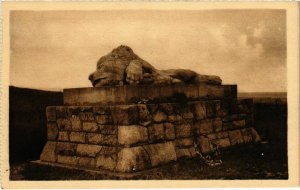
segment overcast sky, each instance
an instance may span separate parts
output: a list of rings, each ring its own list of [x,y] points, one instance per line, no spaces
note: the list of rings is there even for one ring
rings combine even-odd
[[[238,84],[238,90],[246,92],[265,92],[286,91],[286,14],[284,10],[217,10],[195,11],[177,11],[39,11],[17,11],[11,12],[10,25],[11,44],[10,77],[10,85],[42,89],[57,89],[83,87],[91,87],[88,75],[96,69],[96,63],[99,58],[121,44],[130,46],[135,53],[159,69],[180,68],[191,69],[202,74],[220,75],[224,84]]]

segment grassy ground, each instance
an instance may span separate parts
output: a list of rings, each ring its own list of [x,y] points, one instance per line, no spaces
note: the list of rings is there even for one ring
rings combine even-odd
[[[220,166],[210,167],[204,164],[199,158],[187,159],[182,159],[177,163],[171,164],[163,168],[158,169],[146,174],[141,174],[133,179],[148,179],[152,180],[157,179],[188,180],[203,179],[288,179],[287,164],[287,158],[283,152],[277,151],[278,143],[272,144],[268,143],[266,144],[260,144],[243,146],[231,148],[226,150],[222,150],[222,155],[221,155],[223,163]],[[55,168],[50,166],[34,167],[27,162],[26,163],[16,164],[11,167],[11,180],[81,180],[121,179],[123,178],[111,177],[106,175],[92,174],[82,171],[60,168]]]

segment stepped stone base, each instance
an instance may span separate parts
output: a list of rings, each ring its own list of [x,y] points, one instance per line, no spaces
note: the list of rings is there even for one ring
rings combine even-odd
[[[218,86],[223,91],[222,95],[210,96],[205,98],[196,99],[189,96],[187,91],[183,91],[186,97],[183,101],[177,102],[141,103],[137,104],[126,101],[121,104],[103,104],[93,105],[95,99],[86,106],[80,105],[85,101],[78,95],[76,100],[72,99],[73,105],[68,105],[72,100],[68,98],[65,99],[66,105],[62,106],[51,106],[46,109],[47,118],[48,140],[40,156],[41,162],[76,167],[81,167],[91,170],[101,170],[119,173],[134,173],[165,165],[184,157],[192,157],[196,156],[195,144],[204,155],[212,151],[212,144],[217,144],[221,149],[240,144],[260,141],[259,136],[253,127],[252,114],[252,99],[236,100],[236,90],[224,90],[229,87]],[[214,91],[210,91],[211,94],[219,94]],[[198,97],[200,91],[195,92]],[[208,97],[215,97],[214,100]]]

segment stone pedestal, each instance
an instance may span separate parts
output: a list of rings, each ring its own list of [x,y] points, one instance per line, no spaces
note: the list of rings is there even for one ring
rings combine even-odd
[[[40,156],[41,162],[46,162],[97,170],[107,170],[111,172],[131,173],[164,165],[184,157],[191,157],[196,156],[194,143],[198,144],[203,154],[211,151],[212,143],[219,145],[219,147],[224,148],[239,144],[259,141],[259,137],[252,124],[252,99],[237,100],[237,85],[181,85],[145,86],[123,86],[90,88],[64,89],[64,106],[51,106],[46,109],[47,118],[48,140]]]

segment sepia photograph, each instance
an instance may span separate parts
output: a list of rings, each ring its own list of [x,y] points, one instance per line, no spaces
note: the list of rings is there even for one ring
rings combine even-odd
[[[202,183],[223,183],[233,187],[232,179],[235,183],[255,180],[259,183],[299,185],[299,126],[299,91],[298,29],[298,3],[250,3],[246,4],[236,3],[172,3],[168,6],[158,3],[137,5],[128,3],[97,3],[93,5],[85,2],[83,7],[77,3],[67,5],[62,3],[20,4],[7,2],[4,11],[4,65],[2,69],[5,78],[2,88],[4,92],[1,102],[7,107],[3,122],[2,133],[7,148],[2,149],[1,155],[7,154],[0,162],[6,164],[4,175],[8,178],[6,184],[47,182],[54,183],[75,182],[86,188],[89,182],[101,183],[107,181],[112,183],[125,182],[134,183],[138,181],[150,184],[167,180],[171,183],[195,183],[195,187]]]

